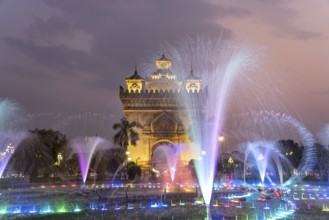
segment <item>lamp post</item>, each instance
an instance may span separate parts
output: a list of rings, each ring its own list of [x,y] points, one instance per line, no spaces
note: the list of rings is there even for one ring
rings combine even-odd
[[[228,160],[228,162],[231,166],[234,162],[231,156],[230,156]]]
[[[223,135],[220,135],[218,138],[219,143],[220,141],[221,149],[221,153],[223,153],[223,149],[222,144],[224,142],[225,138]]]
[[[58,153],[57,157],[58,165],[60,165],[62,160],[63,160],[63,157],[61,153]]]

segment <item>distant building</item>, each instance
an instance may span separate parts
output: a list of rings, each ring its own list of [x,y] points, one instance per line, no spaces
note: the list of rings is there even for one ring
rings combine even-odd
[[[193,100],[195,111],[202,113],[206,95],[201,88],[201,79],[194,75],[193,71],[186,74],[186,78],[181,80],[177,79],[177,75],[170,70],[172,61],[163,55],[160,59],[156,60],[156,71],[146,78],[141,77],[138,73],[136,69],[133,75],[125,79],[127,90],[120,86],[120,98],[123,105],[123,112],[129,122],[136,121],[143,125],[143,129],[139,129],[140,139],[135,146],[128,146],[129,156],[132,161],[138,161],[138,164],[146,166],[152,165],[157,162],[153,159],[153,154],[157,147],[161,145],[166,145],[176,152],[178,144],[189,144],[189,132],[188,132],[190,124],[187,113],[190,109],[183,100],[181,96],[185,96]],[[185,147],[180,153],[180,162],[186,164],[195,157]]]

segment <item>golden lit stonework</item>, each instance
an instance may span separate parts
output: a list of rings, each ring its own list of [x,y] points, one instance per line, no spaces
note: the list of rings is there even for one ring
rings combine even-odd
[[[201,89],[201,81],[198,77],[194,76],[192,72],[188,74],[185,80],[181,81],[177,79],[176,74],[172,73],[170,69],[171,65],[171,60],[167,58],[163,55],[160,59],[156,60],[156,71],[150,74],[150,76],[143,78],[138,75],[137,71],[130,77],[126,79],[127,90],[120,86],[120,98],[123,105],[123,112],[129,122],[136,121],[143,125],[143,129],[138,130],[141,139],[137,142],[137,146],[128,146],[129,156],[132,160],[145,167],[152,166],[153,161],[153,155],[154,151],[158,146],[165,145],[175,150],[180,145],[189,144],[188,131],[190,124],[186,113],[189,109],[182,99],[183,94],[188,95],[196,101],[195,109],[201,113],[203,110],[203,104],[206,98],[206,94]],[[194,158],[186,147],[182,149],[179,160],[183,164],[187,164],[189,160]]]
[[[127,78],[126,77],[126,82],[127,88],[129,92],[136,92],[140,93],[142,91],[143,87],[144,79],[138,75],[137,71],[136,69],[134,73],[131,77]]]
[[[199,93],[201,88],[201,79],[195,76],[193,72],[193,70],[191,70],[190,75],[184,80],[185,82],[185,88],[188,93],[192,93],[196,92]]]

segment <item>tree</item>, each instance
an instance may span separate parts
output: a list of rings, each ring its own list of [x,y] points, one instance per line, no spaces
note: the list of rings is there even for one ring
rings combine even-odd
[[[53,158],[56,162],[58,159],[58,154],[65,150],[67,150],[68,142],[66,136],[59,131],[58,130],[46,129],[36,129],[28,131],[32,134],[36,134],[44,145],[51,149]]]
[[[107,170],[114,174],[120,166],[125,161],[126,153],[123,148],[114,148],[106,150],[105,155],[106,160],[107,158]]]
[[[65,174],[71,175],[75,175],[79,173],[80,171],[79,161],[79,157],[77,153],[74,153],[71,157],[67,157],[61,164],[60,166],[65,172]]]
[[[123,151],[127,151],[127,150],[129,143],[134,146],[136,146],[137,142],[139,139],[139,134],[133,129],[136,128],[143,128],[143,126],[139,123],[135,121],[134,121],[130,123],[125,116],[120,121],[120,123],[117,123],[113,125],[113,129],[119,131],[114,135],[113,139],[114,143],[119,145],[120,146],[125,150]]]
[[[19,145],[16,149],[12,156],[11,164],[16,171],[21,172],[25,175],[30,175],[31,179],[37,177],[39,173],[39,171],[43,170],[43,173],[47,175],[51,172],[53,166],[58,160],[58,154],[66,148],[68,142],[65,136],[58,131],[42,129],[37,129],[30,131],[30,133]]]
[[[133,162],[131,162],[127,164],[127,170],[128,178],[129,180],[133,180],[137,177],[135,176],[139,176],[140,177],[142,172],[140,167],[135,163]]]
[[[292,140],[281,140],[277,142],[281,150],[282,154],[286,156],[286,157],[290,162],[294,169],[297,169],[301,162],[303,155],[303,148],[301,147],[296,143]]]

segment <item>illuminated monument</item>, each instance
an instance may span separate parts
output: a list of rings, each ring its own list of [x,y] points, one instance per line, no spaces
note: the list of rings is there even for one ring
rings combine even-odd
[[[172,61],[163,55],[160,59],[156,60],[156,71],[152,73],[149,77],[142,78],[135,69],[134,74],[126,79],[127,90],[120,86],[120,98],[124,108],[123,111],[129,122],[136,121],[143,125],[143,129],[139,129],[140,139],[135,146],[128,146],[129,156],[133,161],[138,161],[138,164],[146,166],[156,162],[152,156],[157,147],[165,145],[173,151],[178,153],[178,147],[190,143],[188,132],[190,126],[187,112],[189,110],[186,104],[180,97],[184,93],[193,99],[195,110],[201,114],[203,110],[203,104],[206,98],[206,94],[201,88],[201,79],[195,76],[193,72],[187,73],[186,79],[177,79],[176,75],[170,71]],[[180,153],[179,159],[182,164],[188,163],[190,159],[196,159],[189,151],[187,147],[183,147]]]

